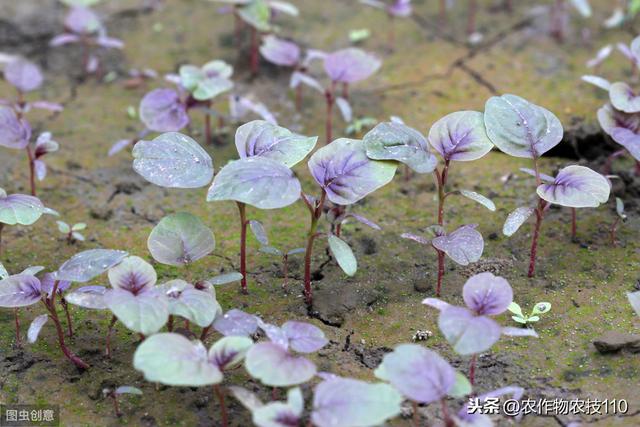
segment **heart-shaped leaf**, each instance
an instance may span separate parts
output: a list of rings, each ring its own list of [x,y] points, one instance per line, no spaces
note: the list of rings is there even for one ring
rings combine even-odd
[[[344,427],[381,425],[387,420],[399,414],[401,410],[402,397],[398,391],[390,385],[381,383],[373,384],[353,379],[335,377],[322,382],[315,388],[311,418],[314,425],[320,427]]]
[[[628,113],[635,113],[640,112],[640,98],[627,83],[621,82],[612,83],[609,89],[610,102],[616,109]]]
[[[608,180],[602,175],[586,167],[577,165],[570,165],[560,170],[553,183],[549,183],[541,184],[537,189],[537,194],[544,200],[548,202],[568,207],[578,208],[589,207],[596,207],[606,202],[609,198],[611,188]]]
[[[140,141],[135,145],[132,153],[134,158],[133,167],[136,172],[151,183],[168,188],[196,188],[208,185],[211,181],[214,171],[212,159],[198,143],[188,136],[175,132],[167,132],[150,141]]]
[[[214,329],[225,336],[249,336],[254,334],[258,328],[258,318],[254,316],[237,309],[232,309],[222,316],[218,317],[214,323]]]
[[[21,194],[16,194],[8,195],[0,193],[0,223],[11,225],[30,225],[36,222],[44,213],[44,206],[38,198],[33,196]]]
[[[329,200],[340,205],[346,205],[353,204],[391,181],[395,173],[397,166],[395,162],[368,159],[363,141],[344,138],[340,138],[316,151],[309,160],[308,165],[312,175],[316,181],[326,192]]]
[[[264,342],[255,345],[249,350],[246,356],[245,365],[248,373],[254,378],[258,379],[265,385],[275,387],[286,387],[304,383],[308,381],[316,375],[316,366],[310,361],[304,357],[291,355],[286,349],[275,343],[269,342]]]
[[[119,250],[97,249],[92,249],[78,253],[61,265],[55,275],[56,280],[61,280],[84,283],[89,281],[121,262],[128,256],[127,252]]]
[[[429,150],[427,142],[423,135],[416,130],[400,123],[390,122],[384,122],[379,124],[366,134],[363,139],[367,156],[372,159],[377,160],[394,160],[405,164],[418,173],[429,173],[433,171],[437,164],[437,159]]]
[[[128,291],[117,288],[106,291],[104,295],[104,301],[107,306],[119,320],[129,329],[135,332],[145,335],[150,335],[161,329],[167,321],[169,316],[168,303],[166,296],[154,289],[144,291],[138,294],[134,294]]]
[[[324,61],[324,67],[327,74],[332,81],[346,83],[354,83],[366,79],[376,72],[381,67],[381,61],[376,57],[358,48],[349,48],[340,50],[327,55]]]
[[[31,127],[29,123],[26,119],[18,117],[13,109],[6,106],[0,106],[0,146],[8,148],[22,150],[28,146],[31,136]]]
[[[273,209],[285,207],[295,202],[300,196],[301,188],[300,183],[291,170],[282,163],[263,157],[251,157],[231,162],[220,170],[207,194],[207,201],[214,201],[231,200],[251,205],[260,209]]]
[[[329,343],[321,329],[309,323],[294,321],[288,321],[282,325],[281,329],[287,338],[290,346],[295,351],[301,353],[312,353],[317,351]]]
[[[304,409],[304,403],[302,393],[298,387],[288,390],[287,396],[288,396],[287,402],[271,402],[256,408],[252,412],[253,416],[252,419],[255,425],[259,427],[288,427],[294,425],[299,425],[300,420]]]
[[[19,307],[23,307],[35,304],[41,299],[41,283],[37,278],[31,275],[20,274],[9,277],[0,281],[0,307],[6,307],[10,308]]]
[[[222,372],[228,369],[231,369],[239,365],[244,359],[247,353],[254,343],[250,338],[237,336],[231,336],[227,337],[224,337],[216,342],[210,349],[208,353],[209,362],[213,364]]]
[[[139,108],[139,115],[141,120],[149,130],[156,132],[178,132],[189,124],[189,118],[185,106],[181,103],[179,95],[174,89],[155,89],[145,95],[141,101]]]
[[[152,289],[156,283],[157,279],[157,275],[155,269],[148,263],[141,258],[136,256],[131,256],[126,258],[120,263],[108,271],[108,278],[113,288],[120,289],[136,294]]]
[[[464,225],[453,232],[449,234],[436,237],[431,241],[432,245],[437,249],[447,254],[452,260],[461,265],[466,265],[478,261],[482,254],[484,246],[484,241],[481,234],[475,229],[477,225]]]
[[[4,71],[4,76],[7,81],[21,92],[29,92],[38,89],[42,84],[44,79],[38,66],[33,63],[22,58],[19,58],[6,64]]]
[[[192,342],[183,336],[175,333],[160,333],[149,337],[139,345],[134,355],[133,365],[135,369],[143,373],[147,381],[160,383],[175,386],[202,386],[220,383],[224,377],[215,364],[209,362],[206,349],[200,341]]]
[[[630,114],[614,109],[611,105],[607,104],[598,110],[598,120],[603,130],[617,143],[625,147],[634,158],[640,161],[640,114],[636,113]]]
[[[518,207],[513,211],[509,214],[503,226],[503,233],[505,236],[509,236],[513,235],[528,218],[534,213],[535,209],[531,207]]]
[[[210,254],[215,248],[215,239],[213,233],[199,218],[189,213],[177,213],[165,217],[155,226],[149,236],[147,244],[149,250],[155,260],[164,264],[178,266],[190,264]]]
[[[312,151],[315,146],[317,141],[317,137],[309,137],[293,133],[288,129],[273,124],[263,120],[254,120],[239,127],[236,131],[235,142],[240,158],[257,157],[265,157],[281,163],[288,167],[292,167],[301,161]]]
[[[463,355],[470,355],[480,353],[488,350],[498,341],[502,332],[502,328],[493,320],[485,316],[477,316],[465,308],[459,307],[451,306],[441,311],[438,321],[439,328],[449,343],[458,354]]]
[[[395,348],[393,352],[386,354],[375,372],[376,377],[389,382],[405,396],[413,401],[421,403],[430,403],[442,399],[450,393],[456,381],[456,372],[447,361],[434,352],[416,344],[401,344]]]
[[[532,158],[537,158],[555,146],[562,140],[563,130],[561,123],[553,113],[522,98],[514,95],[503,95],[499,97],[492,97],[486,103],[484,116],[486,131],[489,138],[500,150],[515,157]]]
[[[301,57],[300,47],[295,43],[282,39],[270,34],[264,37],[260,48],[260,52],[265,59],[274,64],[282,66],[293,67],[297,65],[300,61]]]
[[[484,120],[484,115],[476,111],[459,111],[447,115],[436,122],[429,131],[428,140],[432,147],[441,155],[443,159],[451,161],[470,161],[478,159],[484,156],[493,148],[493,144],[487,135]]]
[[[484,272],[475,275],[468,279],[463,288],[463,297],[466,305],[477,314],[482,315],[497,315],[503,313],[509,306],[513,300],[513,291],[506,279],[496,276],[489,272]]]
[[[31,323],[28,329],[27,334],[27,339],[29,343],[35,343],[37,339],[42,328],[47,321],[49,317],[47,314],[42,314],[44,315],[37,316]]]

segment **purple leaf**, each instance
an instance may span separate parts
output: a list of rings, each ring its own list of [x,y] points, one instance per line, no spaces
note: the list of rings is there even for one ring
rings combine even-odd
[[[607,104],[598,110],[598,120],[604,132],[611,136],[614,141],[626,148],[635,159],[640,161],[640,114],[628,114],[614,109],[611,105]]]
[[[124,43],[122,40],[110,37],[105,36],[103,35],[104,36],[100,36],[96,39],[96,43],[100,46],[106,48],[124,49]]]
[[[325,90],[322,86],[317,80],[305,73],[297,71],[294,71],[291,76],[290,83],[290,88],[295,88],[302,84],[306,85],[324,95]]]
[[[231,200],[243,203],[262,209],[275,209],[287,206],[299,199],[301,190],[300,183],[292,171],[283,164],[265,157],[251,157],[230,162],[216,175],[212,185],[209,189],[207,196],[207,201],[218,201]]]
[[[168,301],[165,295],[154,289],[147,289],[135,294],[120,288],[114,288],[106,291],[104,295],[104,301],[107,306],[118,319],[121,322],[130,330],[147,336],[155,333],[161,329],[167,321],[169,316]]]
[[[42,328],[48,320],[49,316],[46,314],[42,314],[44,315],[37,316],[31,323],[28,329],[27,334],[27,339],[29,343],[35,343]]]
[[[322,330],[314,325],[308,323],[295,321],[288,321],[281,326],[284,333],[289,340],[289,344],[294,351],[301,353],[312,353],[317,351],[324,347],[328,342]]]
[[[428,173],[433,172],[437,164],[437,159],[429,150],[428,143],[422,134],[416,130],[401,123],[392,122],[380,123],[367,133],[363,139],[368,157],[375,160],[395,160],[405,164],[418,173]]]
[[[124,290],[133,294],[137,294],[153,288],[157,280],[157,275],[153,266],[137,256],[131,256],[126,258],[108,271],[108,275],[109,281],[113,288]]]
[[[614,108],[615,108],[626,113],[635,113],[640,112],[640,98],[627,83],[621,82],[616,82],[611,85],[609,91],[610,101]]]
[[[78,253],[68,260],[63,263],[55,274],[56,280],[65,280],[82,283],[87,282],[108,270],[122,261],[128,256],[127,252],[118,250],[98,249],[92,249]]]
[[[638,316],[640,316],[640,291],[635,291],[637,292],[628,292],[627,295],[629,301],[632,307]]]
[[[209,363],[213,364],[222,372],[228,369],[231,369],[239,365],[245,357],[247,352],[254,344],[250,338],[237,336],[230,336],[228,337],[224,337],[213,344],[213,345],[208,352],[208,357]]]
[[[54,37],[49,43],[49,46],[56,47],[68,44],[77,43],[80,41],[80,37],[74,34],[67,33],[63,33]]]
[[[300,61],[300,48],[296,43],[281,39],[273,35],[268,35],[263,38],[263,42],[260,48],[260,52],[265,59],[274,64],[282,66],[295,67]]]
[[[237,309],[233,309],[216,319],[213,325],[214,329],[225,336],[249,336],[255,334],[258,328],[258,318],[254,316]]]
[[[493,148],[493,144],[487,135],[484,122],[484,115],[476,111],[458,111],[450,114],[438,120],[431,128],[428,136],[428,140],[432,147],[441,155],[444,160],[461,161],[470,161],[478,159],[484,156]]]
[[[49,298],[52,296],[53,290],[56,280],[58,281],[58,287],[57,285],[58,294],[62,294],[64,292],[70,287],[72,282],[65,280],[57,280],[55,273],[46,273],[41,280],[41,288],[42,292],[46,293]]]
[[[85,308],[103,310],[108,308],[104,301],[104,295],[108,288],[101,286],[84,286],[86,287],[81,287],[65,295],[65,300],[69,303]]]
[[[182,266],[193,263],[211,253],[215,248],[215,239],[211,230],[197,217],[189,213],[176,213],[165,217],[155,226],[149,236],[147,244],[150,252],[155,260],[167,265]]]
[[[43,77],[39,68],[33,63],[24,59],[20,58],[8,63],[5,67],[4,72],[4,76],[7,81],[21,92],[30,92],[39,88],[43,82]]]
[[[4,191],[0,191],[0,223],[11,225],[30,225],[36,222],[42,216],[45,208],[40,200],[36,197],[28,195],[20,194],[3,195]]]
[[[353,204],[391,181],[397,168],[396,164],[391,162],[372,160],[367,157],[363,141],[344,138],[340,138],[321,148],[312,155],[308,163],[309,168],[315,180],[327,193],[329,200],[340,205],[346,205]]]
[[[391,15],[397,17],[409,17],[412,12],[411,0],[395,0],[392,4],[387,7],[387,12]]]
[[[287,387],[304,383],[308,381],[314,377],[316,372],[316,366],[310,361],[304,357],[292,355],[279,345],[271,342],[265,342],[254,345],[249,351],[246,356],[245,365],[247,371],[252,377],[257,379],[265,385],[275,387]]]
[[[64,107],[60,104],[57,103],[40,100],[41,101],[35,101],[30,104],[33,108],[35,108],[49,111],[54,112],[60,112],[64,110]]]
[[[268,245],[269,243],[268,237],[266,231],[263,226],[261,222],[252,219],[249,223],[250,228],[253,234],[259,242],[263,245]]]
[[[475,275],[468,279],[463,288],[463,297],[467,307],[479,315],[497,315],[503,313],[513,300],[513,292],[511,287],[508,282],[504,278],[496,276],[489,272],[484,272]]]
[[[73,6],[70,10],[65,20],[65,27],[72,32],[81,35],[85,35],[97,32],[101,28],[101,24],[96,14],[90,8],[79,6]]]
[[[456,353],[463,355],[470,355],[480,353],[488,350],[498,341],[502,332],[502,328],[493,320],[485,316],[477,316],[467,309],[460,307],[451,306],[440,312],[438,323],[440,329],[443,334]]]
[[[352,213],[348,213],[338,219],[342,221],[347,218],[351,217],[358,221],[359,222],[379,231],[383,229],[377,224],[363,216],[356,214]]]
[[[478,225],[464,225],[453,232],[447,235],[435,237],[431,242],[434,247],[439,250],[444,252],[457,263],[461,265],[466,265],[478,261],[483,253],[484,243],[482,236],[475,228]]]
[[[402,236],[400,237],[407,239],[412,240],[425,245],[431,244],[431,240],[425,238],[421,236],[410,233],[404,233],[400,235]]]
[[[17,307],[23,307],[35,304],[41,299],[41,283],[35,276],[20,274],[14,275],[0,281],[0,307],[6,307],[10,308]]]
[[[537,189],[537,195],[547,202],[575,208],[592,207],[596,207],[606,202],[609,198],[611,188],[608,180],[602,175],[586,167],[577,165],[570,165],[560,170],[553,183],[545,184],[541,184]]]
[[[553,113],[518,96],[506,94],[499,97],[492,97],[486,102],[484,115],[486,130],[490,140],[502,151],[514,157],[537,158],[555,146],[562,140],[563,132],[562,124]]]
[[[356,48],[348,48],[331,53],[324,59],[324,67],[327,74],[332,81],[346,83],[354,83],[366,79],[376,72],[381,67],[381,61],[373,55]]]
[[[158,132],[177,132],[189,124],[189,118],[185,106],[181,102],[178,93],[171,89],[156,89],[144,95],[139,107],[140,119],[150,130]]]
[[[18,117],[12,108],[0,106],[0,146],[13,149],[22,149],[26,148],[31,137],[31,127],[29,123],[26,119],[22,119]]]
[[[113,144],[110,149],[108,153],[109,157],[113,156],[123,150],[129,146],[133,144],[133,140],[129,139],[122,139]]]
[[[416,344],[401,344],[395,348],[393,352],[386,354],[375,372],[376,377],[389,382],[406,397],[413,401],[420,403],[430,403],[441,399],[448,395],[456,381],[456,372],[447,361],[434,352]]]
[[[41,160],[34,160],[34,165],[35,175],[38,180],[41,181],[45,179],[47,171],[47,167],[45,162]]]

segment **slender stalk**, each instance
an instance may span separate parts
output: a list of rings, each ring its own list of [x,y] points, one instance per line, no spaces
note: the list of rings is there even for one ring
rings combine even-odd
[[[68,337],[73,337],[73,329],[72,322],[69,310],[68,305],[64,298],[60,298],[61,305],[62,305],[65,312],[65,316],[67,321],[68,335]]]
[[[349,98],[349,87],[348,83],[344,82],[342,84],[342,97],[346,100],[350,99]]]
[[[305,300],[308,305],[312,304],[311,270],[311,260],[314,240],[317,236],[317,228],[318,222],[322,214],[324,204],[326,196],[326,192],[323,190],[320,198],[315,207],[308,205],[311,216],[311,221],[309,231],[307,237],[307,244],[305,254],[304,288],[304,292]]]
[[[242,293],[244,294],[248,294],[247,286],[246,257],[246,242],[247,230],[246,209],[246,204],[237,201],[237,204],[239,211],[241,227],[240,244],[240,272],[242,275],[241,283]]]
[[[436,169],[434,173],[438,190],[438,207],[437,220],[439,226],[444,227],[444,206],[447,195],[445,191],[446,182],[447,182],[450,160],[445,160],[445,164],[441,173]],[[438,271],[436,292],[436,296],[440,296],[445,268],[445,253],[435,248],[438,256]]]
[[[205,327],[201,330],[200,341],[204,342],[207,337],[209,331],[211,327],[210,325]]]
[[[530,262],[528,272],[528,277],[533,277],[535,273],[535,269],[537,250],[538,241],[539,237],[540,229],[544,215],[545,204],[544,200],[540,199],[537,207],[535,211],[536,217],[536,221],[534,226],[534,230],[532,240],[530,255]]]
[[[33,152],[30,146],[27,146],[26,149],[29,165],[30,178],[29,183],[30,181],[30,191],[32,196],[36,196],[35,172],[35,157]]]
[[[452,420],[450,414],[449,416],[449,411],[445,398],[441,398],[441,406],[444,422],[446,427],[451,427],[455,425],[454,421]]]
[[[1,223],[0,221],[0,257],[2,254],[2,232],[4,228],[4,223]]]
[[[252,26],[251,31],[251,36],[250,59],[250,68],[252,76],[257,76],[258,72],[259,65],[258,46],[258,32],[256,28]]]
[[[412,407],[412,415],[413,423],[414,427],[418,427],[420,426],[418,408],[418,403],[415,401],[411,401]]]
[[[60,349],[66,357],[80,369],[87,369],[90,367],[85,362],[76,355],[65,345],[64,332],[58,317],[55,305],[55,300],[58,288],[59,281],[55,281],[54,283],[52,295],[50,299],[44,299],[43,301],[46,307],[49,312],[49,316],[54,323],[57,332]]]
[[[477,355],[473,354],[471,358],[469,369],[469,382],[474,386],[475,378],[476,363]]]
[[[22,346],[21,335],[20,325],[19,314],[19,308],[15,308],[14,311],[15,330],[16,336],[16,344],[17,348]]]
[[[120,410],[116,392],[113,392],[112,397],[114,409],[115,413],[117,417],[121,417],[122,415],[122,414]]]
[[[336,82],[332,82],[330,88],[325,91],[326,107],[326,115],[325,128],[326,138],[325,142],[327,145],[332,142],[333,116],[333,106],[335,102],[334,94],[335,90]]]
[[[571,208],[572,218],[571,233],[571,237],[573,241],[575,241],[577,237],[577,212],[576,208]]]
[[[283,256],[283,266],[282,270],[284,279],[283,280],[283,288],[286,289],[288,284],[288,255],[286,254],[284,255]]]
[[[174,327],[174,317],[173,315],[169,315],[168,319],[167,328],[169,332],[172,332]]]
[[[467,35],[471,35],[471,34],[475,33],[476,29],[477,0],[469,0],[468,12],[467,23]]]
[[[107,330],[106,339],[106,346],[105,354],[107,357],[111,357],[111,335],[114,327],[117,321],[117,320],[116,316],[112,316]]]
[[[217,385],[213,385],[214,391],[219,401],[220,406],[221,420],[222,427],[228,427],[228,419],[226,407],[225,402],[224,394],[219,385],[215,384]]]
[[[613,247],[617,246],[616,236],[617,228],[621,217],[617,217],[615,221],[613,223],[610,229],[610,240]]]

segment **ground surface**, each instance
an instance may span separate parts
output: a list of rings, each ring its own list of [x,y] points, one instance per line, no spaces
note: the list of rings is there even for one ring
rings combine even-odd
[[[479,360],[478,391],[514,384],[526,387],[529,398],[624,398],[630,402],[626,417],[594,416],[583,420],[598,426],[640,425],[640,359],[637,354],[599,355],[591,342],[606,331],[639,332],[640,326],[625,298],[640,280],[638,185],[630,176],[631,162],[615,162],[614,171],[623,175],[614,192],[626,201],[631,218],[619,230],[619,247],[609,245],[607,230],[614,218],[614,204],[579,211],[578,242],[570,242],[570,212],[553,208],[543,224],[537,277],[526,278],[530,224],[509,239],[500,234],[507,213],[532,199],[533,183],[517,169],[528,163],[494,152],[477,162],[453,165],[450,188],[469,188],[492,197],[499,209],[493,214],[466,200],[451,199],[447,208],[447,224],[477,223],[487,242],[482,261],[467,268],[448,263],[442,298],[461,304],[461,288],[468,276],[486,269],[509,279],[517,301],[526,308],[541,300],[554,306],[536,327],[541,339],[505,338]],[[298,1],[305,20],[281,19],[282,32],[311,47],[330,50],[346,46],[350,29],[369,28],[374,34],[362,47],[379,53],[385,62],[380,72],[351,91],[356,114],[384,120],[394,114],[424,132],[445,113],[466,109],[482,110],[486,99],[496,93],[516,93],[555,112],[569,132],[560,149],[542,163],[549,174],[568,163],[602,164],[602,153],[612,150],[597,128],[595,112],[607,95],[578,81],[586,60],[604,43],[632,40],[633,30],[603,31],[594,19],[589,24],[591,40],[580,38],[578,17],[564,45],[547,38],[544,18],[531,18],[524,2],[510,15],[492,2],[483,2],[477,24],[486,37],[475,49],[464,44],[465,15],[461,7],[452,12],[447,29],[438,29],[436,1],[415,0],[415,18],[395,22],[396,51],[390,53],[386,46],[388,24],[384,15],[349,1]],[[149,231],[166,214],[187,210],[203,218],[216,233],[216,253],[195,265],[191,276],[201,278],[237,268],[238,231],[235,207],[232,203],[206,204],[205,190],[183,191],[161,189],[144,181],[132,171],[130,153],[106,157],[110,144],[139,130],[138,122],[127,117],[126,107],[137,104],[147,89],[166,85],[159,80],[134,90],[124,90],[121,79],[109,84],[78,80],[80,55],[72,48],[50,49],[46,42],[60,30],[64,9],[53,0],[1,2],[0,9],[0,51],[26,54],[44,67],[49,81],[40,96],[65,103],[65,113],[52,119],[38,114],[30,116],[37,129],[52,131],[63,149],[49,157],[50,175],[39,187],[39,196],[68,222],[88,222],[87,242],[68,246],[49,217],[28,228],[13,227],[4,233],[3,263],[12,273],[34,264],[53,269],[77,251],[95,247],[121,248],[151,260],[145,244]],[[312,320],[330,336],[331,344],[315,358],[322,370],[368,379],[384,353],[398,343],[410,341],[416,330],[432,330],[435,335],[425,343],[465,370],[468,360],[454,355],[437,331],[437,313],[419,303],[434,292],[435,254],[398,236],[405,231],[419,232],[435,221],[434,187],[430,176],[417,176],[406,182],[400,174],[394,182],[352,208],[384,227],[379,233],[352,223],[343,232],[358,254],[359,274],[347,279],[319,246],[316,251],[315,302]],[[102,356],[107,313],[71,310],[78,334],[69,343],[92,367],[82,374],[60,357],[52,327],[46,327],[39,341],[19,351],[13,348],[12,311],[0,310],[0,402],[60,404],[64,425],[218,425],[218,407],[210,389],[160,387],[157,391],[130,367],[137,338],[119,325],[112,360]],[[182,63],[200,64],[217,57],[235,64],[238,92],[254,94],[276,112],[281,125],[323,138],[324,101],[307,93],[302,111],[297,111],[286,88],[289,73],[263,64],[259,78],[249,81],[245,57],[238,58],[232,46],[232,22],[208,2],[197,0],[168,1],[161,11],[146,11],[135,1],[105,1],[100,9],[112,34],[127,41],[123,54],[108,54],[105,67],[122,75],[130,68],[147,66],[166,74]],[[293,318],[308,319],[300,294],[301,263],[294,259],[289,293],[282,291],[277,261],[258,254],[256,241],[249,241],[250,296],[243,296],[233,284],[218,291],[223,308],[241,307],[277,323]],[[264,221],[275,244],[285,247],[302,247],[308,219],[305,207],[301,203],[272,213],[249,209],[249,216]],[[20,153],[3,149],[0,153],[0,185],[10,192],[27,192],[26,158]],[[142,397],[124,400],[124,418],[116,419],[101,392],[105,386],[132,384],[145,390]],[[618,55],[599,72],[612,80],[628,78],[626,61]],[[207,147],[218,169],[236,155],[228,134],[225,147]],[[524,426],[564,425],[581,417],[524,417]],[[248,414],[229,398],[234,426],[249,426]],[[156,264],[161,279],[181,277],[181,271]],[[296,168],[308,193],[314,188],[304,164]],[[21,313],[24,325],[41,312],[36,306]],[[421,408],[430,423],[439,416],[437,408]],[[196,116],[192,135],[201,138],[202,119]],[[335,135],[343,135],[344,124],[336,118]],[[609,12],[596,10],[598,23]],[[498,320],[507,325],[512,321],[504,314]],[[2,82],[3,97],[12,93]],[[508,425],[512,422],[501,417],[496,423]],[[246,381],[239,372],[231,380]],[[409,425],[400,418],[393,425]]]

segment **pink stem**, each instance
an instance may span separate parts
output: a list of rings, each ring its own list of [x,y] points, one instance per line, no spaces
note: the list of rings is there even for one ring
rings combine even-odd
[[[242,294],[248,294],[247,284],[246,257],[246,238],[247,232],[246,209],[246,204],[237,201],[237,205],[239,210],[241,226],[240,245],[240,272],[242,275],[241,284]]]

